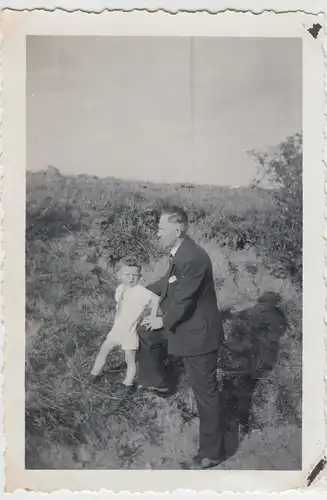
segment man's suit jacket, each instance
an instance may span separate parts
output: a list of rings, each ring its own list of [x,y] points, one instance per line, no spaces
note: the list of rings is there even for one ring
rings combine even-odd
[[[192,356],[211,352],[219,348],[223,339],[223,329],[221,317],[218,309],[213,277],[212,264],[208,254],[190,238],[186,237],[171,260],[169,269],[161,279],[147,287],[150,290],[161,297],[160,304],[163,314],[163,325],[168,337],[168,351],[177,356]],[[168,282],[171,277],[171,283]]]

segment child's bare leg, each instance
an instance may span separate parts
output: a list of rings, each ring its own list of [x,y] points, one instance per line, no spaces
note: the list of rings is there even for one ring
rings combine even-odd
[[[125,378],[123,382],[124,385],[129,387],[133,385],[134,380],[136,373],[136,360],[135,362],[136,355],[136,351],[134,350],[126,350],[125,353],[125,358],[127,366],[127,369]]]
[[[110,335],[109,335],[105,341],[103,343],[97,356],[93,367],[91,373],[91,375],[96,376],[99,374],[104,365],[106,361],[106,359],[111,350],[116,346],[116,342],[112,339],[111,340]]]

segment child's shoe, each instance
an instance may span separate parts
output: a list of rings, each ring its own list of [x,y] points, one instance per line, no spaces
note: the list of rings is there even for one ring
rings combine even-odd
[[[134,393],[136,389],[136,387],[133,383],[133,385],[128,385],[122,384],[122,387],[116,392],[117,398],[121,398],[122,399],[127,397]]]
[[[96,383],[100,381],[103,376],[103,374],[102,373],[95,375],[94,375],[90,373],[87,377],[88,381],[91,383]]]

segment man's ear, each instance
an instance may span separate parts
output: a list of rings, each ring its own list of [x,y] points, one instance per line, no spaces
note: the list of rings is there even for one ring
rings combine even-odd
[[[176,233],[179,238],[183,237],[181,238],[185,237],[187,230],[187,228],[183,226],[185,225],[181,225],[177,227],[176,232]]]

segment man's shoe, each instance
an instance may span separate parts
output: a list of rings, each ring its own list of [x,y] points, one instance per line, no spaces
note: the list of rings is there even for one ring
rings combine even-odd
[[[154,386],[147,386],[140,384],[138,384],[138,388],[145,391],[160,391],[167,392],[168,390],[168,388],[158,388]]]
[[[201,463],[201,468],[203,469],[207,469],[215,467],[219,465],[222,461],[222,459],[213,460],[213,459],[206,458],[202,458]]]
[[[162,387],[148,386],[144,386],[140,384],[138,384],[138,389],[142,390],[143,391],[147,391],[160,397],[169,397],[175,394],[176,391],[169,387]]]
[[[153,388],[149,389],[152,393],[160,397],[165,398],[172,396],[174,393],[170,388],[166,387],[162,388]]]
[[[201,465],[202,459],[202,458],[200,454],[196,454],[192,459],[192,462],[197,465]]]

